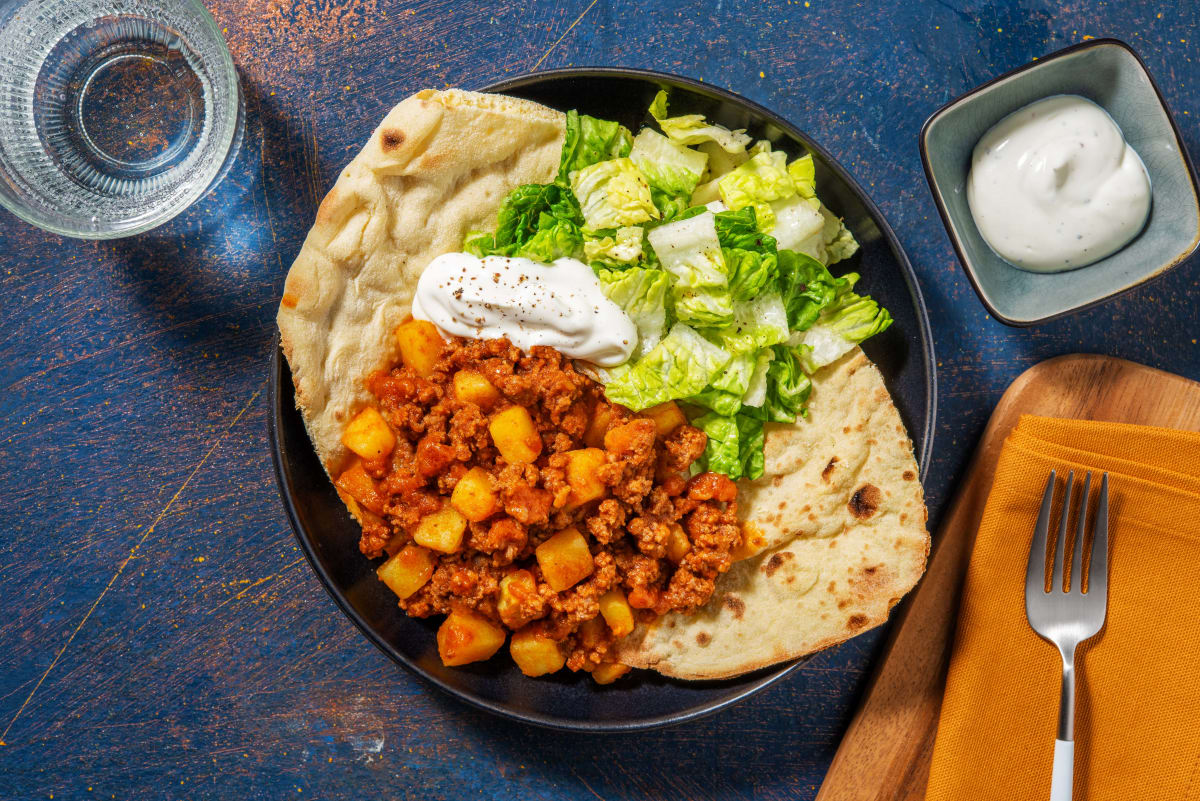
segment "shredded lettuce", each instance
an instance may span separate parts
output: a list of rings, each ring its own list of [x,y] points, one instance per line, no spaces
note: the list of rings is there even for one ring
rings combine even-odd
[[[751,139],[743,130],[730,130],[722,126],[708,123],[702,115],[695,114],[667,117],[668,100],[666,91],[659,91],[651,104],[649,111],[669,139],[681,145],[696,145],[710,141],[714,142],[727,152],[733,153],[744,152]]]
[[[597,238],[592,238],[584,240],[584,253],[588,262],[595,266],[619,267],[637,264],[643,258],[643,228],[634,226],[620,228]]]
[[[583,243],[583,236],[580,230],[583,220],[581,209],[574,195],[567,189],[557,184],[527,184],[514,189],[504,200],[498,214],[498,226],[495,233],[468,233],[464,243],[463,250],[477,256],[497,255],[524,257],[547,263],[561,257],[578,255]]]
[[[749,206],[737,211],[721,211],[715,215],[715,224],[729,275],[730,290],[735,300],[747,300],[774,286],[778,276],[775,239],[758,231],[755,210]]]
[[[746,301],[735,302],[733,306],[733,319],[731,323],[714,331],[712,338],[730,353],[755,353],[759,350],[788,341],[789,331],[787,313],[781,296],[776,292],[770,292]]]
[[[642,130],[634,139],[629,156],[651,186],[671,195],[685,195],[689,197],[695,189],[705,169],[708,158],[704,153],[685,147],[648,128]]]
[[[747,478],[756,479],[763,475],[765,461],[763,451],[764,436],[763,421],[750,414],[742,413],[727,415],[710,412],[695,419],[692,424],[704,431],[707,436],[706,450],[700,460],[703,469],[725,474],[733,479]]]
[[[841,294],[851,290],[858,276],[852,273],[836,280],[820,262],[808,255],[785,250],[777,253],[779,273],[779,289],[787,312],[789,328],[793,331],[805,331],[815,323],[822,310]]]
[[[670,287],[669,277],[664,271],[640,268],[621,270],[600,269],[596,273],[604,294],[624,311],[638,329],[639,340],[630,360],[635,360],[655,347],[661,340],[666,330],[667,297]]]
[[[805,332],[793,335],[800,338],[799,356],[806,371],[811,374],[820,368],[839,359],[864,340],[887,329],[893,323],[890,314],[871,298],[860,296],[848,290],[824,310],[814,325]]]
[[[718,188],[721,199],[730,210],[736,210],[749,206],[755,209],[760,230],[769,233],[774,227],[775,217],[769,201],[789,198],[797,194],[795,184],[787,169],[785,154],[779,151],[767,151],[763,150],[754,155],[750,160],[734,169],[718,181]]]
[[[656,227],[646,235],[664,269],[674,276],[673,294],[675,313],[680,321],[699,326],[718,326],[730,322],[733,317],[733,299],[729,289],[726,268],[715,226],[713,213],[706,210],[699,214]]]
[[[628,129],[616,122],[598,119],[571,110],[566,114],[565,136],[557,182],[566,185],[569,181],[570,173],[599,162],[629,156],[633,140]]]
[[[614,228],[633,225],[659,217],[660,213],[653,203],[649,186],[631,160],[626,157],[599,162],[570,173],[571,188],[581,207],[586,227],[593,230]]]
[[[797,349],[783,345],[777,345],[772,348],[772,358],[767,369],[766,378],[766,397],[763,406],[766,417],[770,421],[784,423],[794,422],[796,417],[805,413],[807,402],[812,390],[811,380],[803,370]]]
[[[609,371],[609,380],[605,388],[605,395],[609,400],[626,406],[636,411],[671,400],[695,395],[711,382],[730,361],[730,354],[707,340],[686,324],[676,323],[662,340],[639,359]]]

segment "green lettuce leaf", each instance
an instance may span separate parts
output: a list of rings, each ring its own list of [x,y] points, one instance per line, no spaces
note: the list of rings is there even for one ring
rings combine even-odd
[[[639,340],[630,360],[635,360],[651,350],[661,341],[666,330],[667,297],[670,287],[669,277],[664,271],[639,268],[621,270],[600,269],[596,273],[604,294],[624,311],[638,329]]]
[[[810,374],[840,358],[866,339],[887,329],[893,323],[890,314],[869,297],[858,295],[848,290],[838,296],[836,301],[825,308],[815,324],[806,331],[793,335],[800,339],[798,352],[804,369]]]
[[[732,479],[748,478],[753,479],[761,477],[764,471],[763,447],[764,441],[763,421],[749,414],[722,415],[715,412],[709,412],[693,420],[691,424],[704,431],[708,438],[705,451],[699,462],[701,469],[725,474]]]
[[[724,416],[731,416],[737,413],[742,404],[742,395],[710,388],[684,400],[688,403],[706,408]]]
[[[796,185],[787,170],[786,155],[779,151],[761,151],[719,180],[718,189],[722,200],[730,210],[735,211],[752,205],[756,212],[759,230],[766,233],[772,232],[775,222],[774,213],[770,205],[770,201],[796,196]]]
[[[769,385],[769,369],[774,357],[774,348],[764,348],[757,353],[755,367],[742,400],[743,404],[748,407],[762,408],[766,402]]]
[[[816,199],[815,182],[815,166],[811,154],[807,154],[788,164],[787,171],[792,178],[799,195],[804,198]]]
[[[697,326],[718,326],[731,322],[733,317],[733,300],[729,289],[726,268],[712,213],[702,209],[697,215],[655,227],[646,235],[663,268],[675,278],[673,288],[674,310],[678,320]]]
[[[740,210],[720,212],[715,215],[715,225],[729,276],[729,286],[735,300],[745,300],[754,297],[775,284],[778,274],[775,238],[758,231],[756,213],[751,205]]]
[[[780,294],[773,291],[758,296],[748,301],[740,301],[733,304],[733,319],[730,324],[714,330],[711,337],[731,354],[754,354],[759,350],[787,341],[789,337],[789,327],[786,307]],[[753,357],[747,371],[747,379],[753,368]]]
[[[560,257],[578,255],[582,249],[583,237],[580,227],[583,217],[579,204],[570,190],[557,184],[527,184],[514,189],[504,200],[498,213],[498,227],[494,234],[476,232],[468,234],[464,241],[463,250],[477,256],[498,255],[530,258],[540,262],[549,263]]]
[[[730,361],[730,355],[698,334],[695,330],[682,323],[676,323],[658,344],[635,362],[629,362],[608,372],[605,390],[606,397],[611,401],[622,404],[636,411],[668,401],[690,397],[702,391]]]
[[[580,203],[586,228],[593,230],[606,229],[635,225],[658,217],[660,213],[653,203],[648,184],[628,157],[599,162],[570,173],[571,188]]]
[[[808,255],[781,249],[777,254],[779,274],[778,284],[787,313],[789,326],[792,331],[805,331],[814,324],[825,307],[832,303],[839,294],[850,291],[858,276],[854,274],[835,279],[820,262]]]
[[[570,173],[599,162],[628,156],[632,146],[632,138],[629,130],[616,122],[598,119],[571,110],[567,112],[564,144],[562,148],[557,182],[566,185],[569,180]]]
[[[709,141],[714,142],[727,152],[733,153],[744,152],[751,139],[743,130],[730,130],[722,126],[708,123],[702,115],[695,114],[667,117],[668,100],[666,91],[659,91],[651,104],[649,111],[669,139],[681,145],[696,145]]]
[[[773,357],[767,370],[767,386],[766,399],[763,406],[767,419],[773,422],[787,423],[794,422],[797,416],[805,413],[807,401],[812,391],[811,381],[803,369],[797,349],[782,345],[773,346]]]
[[[772,234],[776,239],[778,249],[782,250],[786,249],[804,253],[820,261],[825,258],[823,234],[827,222],[820,211],[819,203],[814,206],[809,200],[798,194],[790,198],[773,201],[769,204],[776,221]]]
[[[584,252],[586,260],[594,266],[616,267],[633,265],[641,261],[643,254],[643,228],[635,226],[619,228],[596,238],[584,238]]]
[[[825,254],[824,264],[830,265],[850,257],[858,250],[859,246],[853,235],[845,226],[843,221],[823,206],[820,211],[825,218],[825,225],[823,231]]]
[[[650,185],[670,195],[683,195],[690,197],[705,170],[708,158],[704,153],[685,147],[646,127],[635,136],[629,156]]]

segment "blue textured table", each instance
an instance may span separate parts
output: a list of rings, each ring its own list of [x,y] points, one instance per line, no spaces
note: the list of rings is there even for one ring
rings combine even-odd
[[[294,542],[279,502],[266,443],[266,379],[279,288],[324,192],[390,106],[417,88],[454,85],[472,88],[537,67],[606,64],[641,66],[699,77],[774,108],[823,143],[865,185],[895,227],[921,278],[937,336],[941,405],[928,495],[935,524],[995,400],[1022,368],[1049,356],[1073,351],[1110,353],[1200,379],[1196,259],[1152,285],[1086,313],[1031,330],[1008,329],[987,317],[956,263],[925,185],[916,145],[919,126],[935,106],[1002,71],[1089,36],[1116,35],[1139,49],[1175,112],[1189,149],[1200,155],[1200,5],[1179,3],[1040,3],[843,4],[824,0],[786,2],[574,0],[480,5],[425,0],[409,5],[381,0],[210,0],[243,75],[248,114],[247,141],[226,182],[182,217],[154,233],[112,244],[63,240],[0,215],[0,459],[0,799],[575,798],[791,799],[813,797],[871,667],[879,632],[821,654],[790,679],[732,710],[687,726],[630,736],[572,736],[508,723],[471,709],[426,687],[370,646],[322,591]]]

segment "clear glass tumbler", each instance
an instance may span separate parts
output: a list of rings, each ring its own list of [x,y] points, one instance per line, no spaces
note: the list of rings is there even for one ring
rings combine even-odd
[[[0,0],[0,203],[22,219],[55,233],[82,238],[113,238],[144,232],[178,215],[219,181],[239,146],[243,128],[243,109],[237,72],[216,23],[198,0]]]

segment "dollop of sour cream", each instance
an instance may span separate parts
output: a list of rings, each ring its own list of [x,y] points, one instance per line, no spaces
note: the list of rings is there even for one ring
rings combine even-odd
[[[548,265],[523,258],[488,256],[481,259],[466,253],[448,253],[434,259],[420,276],[413,303],[413,317],[431,322],[444,333],[471,338],[506,338],[524,351],[536,345],[551,346],[571,358],[584,360],[606,368],[627,362],[638,342],[637,328],[623,310],[605,296],[591,267],[577,260],[563,257]]]
[[[1016,267],[1037,272],[1056,272],[1088,265],[1122,248],[1142,230],[1150,210],[1150,181],[1143,162],[1104,109],[1087,99],[1076,95],[1056,95],[1034,102],[1007,116],[986,132],[974,149],[967,187],[968,203],[980,233],[994,251]]]

